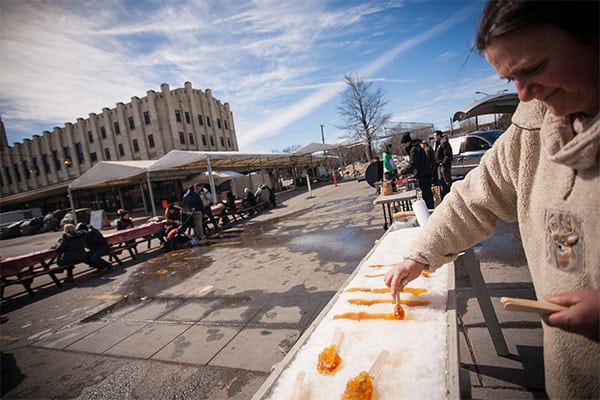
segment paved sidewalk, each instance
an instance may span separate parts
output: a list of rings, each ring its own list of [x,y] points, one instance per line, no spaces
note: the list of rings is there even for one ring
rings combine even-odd
[[[383,218],[380,207],[373,207],[374,190],[364,182],[348,181],[338,184],[313,187],[311,199],[302,190],[278,195],[280,206],[236,225],[221,238],[198,248],[163,254],[159,252],[141,253],[139,263],[127,263],[105,275],[85,275],[60,289],[51,287],[41,289],[35,299],[22,296],[2,304],[1,344],[2,348],[2,399],[74,398],[87,399],[250,399],[268,377],[274,364],[280,361],[340,287],[382,234]],[[544,398],[541,359],[541,329],[538,317],[521,313],[509,313],[496,308],[511,355],[503,358],[496,355],[471,288],[457,287],[461,361],[471,384],[464,388],[465,398],[493,399],[500,398],[525,399]],[[500,296],[532,297],[533,291],[518,241],[513,240],[512,226],[503,225],[495,235],[476,248],[495,307]]]

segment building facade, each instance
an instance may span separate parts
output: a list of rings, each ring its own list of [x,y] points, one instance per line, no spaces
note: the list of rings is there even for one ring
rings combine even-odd
[[[79,118],[73,123],[66,123],[64,127],[56,127],[52,130],[15,144],[11,147],[3,146],[0,170],[1,205],[3,209],[24,206],[35,207],[66,198],[67,185],[100,161],[145,160],[158,159],[172,150],[223,151],[239,151],[233,116],[228,103],[223,104],[213,97],[210,89],[203,90],[193,89],[191,82],[185,82],[184,87],[171,90],[168,84],[162,84],[160,93],[150,89],[144,98],[132,97],[129,103],[117,103],[115,109],[104,108],[100,114],[90,113],[88,118]]]

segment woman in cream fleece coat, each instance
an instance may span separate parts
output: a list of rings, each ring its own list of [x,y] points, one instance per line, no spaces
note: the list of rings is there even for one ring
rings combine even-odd
[[[537,298],[566,306],[567,310],[544,316],[544,355],[547,393],[551,398],[564,399],[600,398],[600,144],[600,112],[598,2],[537,2],[520,0],[494,1],[486,5],[477,36],[477,46],[502,77],[514,80],[521,102],[507,131],[484,156],[479,167],[468,174],[464,180],[454,184],[450,193],[432,215],[427,226],[404,260],[388,272],[384,280],[394,295],[425,268],[432,270],[456,258],[459,253],[492,234],[498,220],[518,222]]]

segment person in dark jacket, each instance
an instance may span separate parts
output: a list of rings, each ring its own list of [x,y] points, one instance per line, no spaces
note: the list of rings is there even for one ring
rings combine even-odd
[[[130,217],[128,211],[123,209],[119,209],[117,212],[120,218],[117,222],[117,230],[123,230],[131,228],[135,227],[134,226],[133,222]]]
[[[77,232],[73,224],[64,224],[64,232],[58,243],[53,247],[59,254],[57,261],[58,266],[65,266],[74,265],[83,262],[90,265],[87,258],[87,254],[85,250],[85,232]]]
[[[183,202],[188,212],[192,213],[193,217],[194,229],[195,234],[197,239],[200,240],[206,239],[206,236],[203,231],[203,213],[204,207],[202,201],[198,192],[196,191],[195,186],[190,186],[186,192],[183,197]]]
[[[422,195],[422,197],[429,209],[433,209],[434,205],[433,194],[431,188],[433,173],[431,166],[424,151],[420,145],[420,140],[412,140],[409,132],[406,132],[401,139],[401,144],[409,156],[409,164],[401,170],[401,174],[413,173],[417,178]]]
[[[99,231],[92,226],[89,226],[83,223],[79,223],[76,228],[77,231],[85,233],[85,245],[88,250],[87,257],[92,266],[96,267],[99,270],[111,268],[111,263],[101,258],[108,253],[109,249],[108,241],[106,239]]]
[[[433,170],[437,173],[437,178],[441,186],[441,198],[443,199],[450,191],[452,183],[451,169],[452,157],[452,150],[447,138],[448,137],[443,136],[441,131],[435,131],[434,134],[435,145],[434,150],[434,158],[437,171]]]

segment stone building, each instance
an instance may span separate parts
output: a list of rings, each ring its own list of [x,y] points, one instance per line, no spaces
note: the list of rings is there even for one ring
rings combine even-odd
[[[42,207],[45,211],[68,205],[65,201],[68,184],[100,161],[149,160],[158,159],[173,149],[207,151],[239,151],[233,116],[228,103],[223,104],[213,97],[210,89],[203,90],[193,89],[191,82],[185,82],[184,87],[171,90],[168,84],[162,84],[160,93],[150,89],[144,98],[132,97],[129,103],[117,103],[115,108],[103,108],[101,114],[90,113],[88,118],[78,118],[76,122],[67,122],[64,127],[57,127],[9,147],[4,141],[1,147],[0,188],[2,209],[30,207]]]

